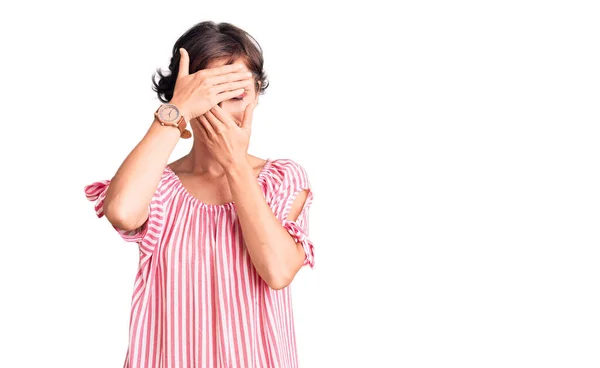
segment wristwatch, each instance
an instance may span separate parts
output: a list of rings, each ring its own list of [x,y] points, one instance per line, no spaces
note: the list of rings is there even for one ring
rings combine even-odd
[[[167,103],[165,103],[158,107],[158,108],[154,114],[159,123],[164,126],[172,126],[178,128],[180,131],[180,137],[186,139],[191,137],[192,135],[190,131],[186,129],[188,123],[185,118],[180,112],[176,105]]]

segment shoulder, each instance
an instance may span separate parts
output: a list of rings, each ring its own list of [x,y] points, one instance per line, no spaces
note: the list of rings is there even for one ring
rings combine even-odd
[[[270,160],[270,169],[271,177],[276,180],[282,183],[285,182],[308,182],[308,175],[306,170],[302,164],[295,160],[287,158],[281,158],[277,159]]]
[[[178,178],[173,170],[174,169],[167,164],[163,169],[158,185],[156,189],[155,196],[163,197],[163,200],[170,196],[174,190],[177,186],[177,182]]]
[[[270,159],[269,176],[267,187],[267,198],[278,195],[285,195],[285,193],[295,193],[301,190],[311,188],[308,175],[306,170],[302,164],[295,160],[287,158]]]

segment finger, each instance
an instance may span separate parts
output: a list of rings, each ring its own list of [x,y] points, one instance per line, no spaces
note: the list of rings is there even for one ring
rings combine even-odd
[[[200,136],[205,140],[207,139],[208,135],[208,134],[201,121],[200,122],[200,117],[198,117],[193,119],[190,121],[199,126]]]
[[[206,135],[207,138],[213,137],[216,134],[211,124],[207,119],[205,115],[201,115],[203,116],[199,116],[198,120],[200,121],[202,127],[204,128]]]
[[[241,88],[243,89],[239,89],[232,91],[223,92],[216,95],[217,104],[218,103],[231,99],[235,97],[237,97],[244,93],[245,89]]]
[[[209,110],[204,115],[205,117],[208,121],[212,128],[214,132],[220,133],[222,131],[224,123],[221,121]]]
[[[211,110],[207,112],[207,114],[211,114],[215,116],[220,122],[226,125],[231,127],[235,126],[237,127],[238,126],[230,115],[218,105],[214,106]]]
[[[250,130],[252,125],[253,112],[255,107],[255,103],[250,103],[246,108],[245,110],[241,128],[246,130]]]
[[[179,50],[180,54],[180,58],[179,65],[178,75],[177,79],[181,78],[181,77],[189,75],[189,56],[187,52],[184,48],[180,48]]]
[[[245,71],[240,72],[236,72],[213,76],[206,78],[206,82],[211,85],[216,85],[225,83],[230,82],[248,80],[253,80],[253,76],[251,72]]]
[[[250,80],[232,82],[220,84],[213,87],[216,92],[219,93],[226,91],[236,90],[242,88],[248,88],[252,85],[254,81],[250,79]]]
[[[202,72],[205,76],[215,76],[229,73],[233,72],[237,72],[243,69],[246,66],[243,64],[229,64],[231,65],[226,65],[218,67],[203,69]]]

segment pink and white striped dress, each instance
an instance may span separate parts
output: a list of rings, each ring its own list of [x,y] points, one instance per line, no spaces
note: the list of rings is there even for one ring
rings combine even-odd
[[[149,206],[149,219],[139,229],[129,232],[115,228],[123,239],[139,245],[139,269],[135,279],[129,331],[129,344],[124,364],[124,368],[192,368],[217,367],[230,368],[271,367],[292,368],[298,366],[290,286],[280,290],[270,289],[255,270],[244,243],[234,203],[218,205],[204,203],[189,193],[174,172],[167,166],[164,170],[156,192]],[[287,159],[268,159],[257,178],[267,202],[284,227],[303,248],[306,254],[305,265],[313,266],[313,244],[308,235],[308,212],[313,198],[306,172],[297,162]],[[103,180],[85,186],[87,200],[95,201],[96,216],[103,217],[103,203],[110,180]],[[298,192],[306,189],[308,195],[301,213],[296,221],[285,220]]]

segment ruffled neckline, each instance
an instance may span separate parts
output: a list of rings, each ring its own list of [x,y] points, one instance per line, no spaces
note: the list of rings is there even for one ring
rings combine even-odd
[[[168,166],[166,166],[165,169],[173,178],[176,186],[186,198],[190,200],[193,203],[202,208],[213,209],[234,209],[234,202],[232,201],[226,203],[220,204],[213,204],[207,203],[201,200],[190,193],[185,187],[177,174]],[[259,182],[263,181],[271,166],[273,161],[271,158],[267,158],[265,163],[261,169],[256,179]]]

